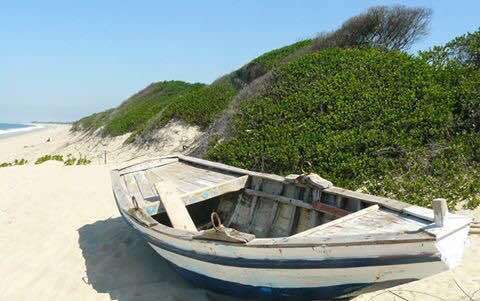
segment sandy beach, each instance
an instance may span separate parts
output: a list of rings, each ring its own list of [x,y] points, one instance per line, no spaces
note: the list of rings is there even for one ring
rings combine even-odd
[[[234,300],[192,286],[181,278],[137,235],[120,219],[111,190],[109,171],[115,164],[178,150],[198,133],[192,132],[169,147],[161,146],[145,149],[122,146],[124,137],[108,140],[102,145],[95,137],[83,143],[81,137],[70,133],[68,125],[50,125],[43,129],[11,137],[0,139],[0,163],[22,158],[29,160],[28,165],[0,168],[0,255],[0,269],[2,276],[0,283],[0,300],[213,300]],[[426,279],[386,290],[357,297],[355,301],[383,300],[480,300],[480,266],[477,255],[480,250],[480,235],[471,235],[471,245],[467,250],[462,263],[458,268]],[[38,166],[32,163],[42,154],[82,154],[92,158],[92,164],[85,166],[64,166],[59,162],[47,162]],[[101,155],[106,150],[109,155],[106,166]],[[479,217],[479,209],[474,214]]]

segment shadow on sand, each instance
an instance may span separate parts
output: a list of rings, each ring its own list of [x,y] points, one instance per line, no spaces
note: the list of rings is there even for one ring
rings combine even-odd
[[[225,296],[218,295],[206,290],[194,287],[178,275],[146,242],[125,223],[122,218],[118,217],[96,222],[79,228],[79,245],[86,263],[86,275],[83,279],[86,284],[90,285],[99,293],[110,293],[110,298],[121,301],[134,300],[206,300],[210,301],[223,300],[236,300]]]

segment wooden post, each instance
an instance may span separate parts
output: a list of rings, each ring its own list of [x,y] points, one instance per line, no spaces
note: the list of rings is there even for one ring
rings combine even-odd
[[[447,203],[446,199],[440,198],[436,198],[438,199],[434,199],[432,203],[432,207],[434,212],[434,222],[436,226],[442,227],[444,224],[447,216],[448,210]]]
[[[108,151],[104,150],[104,163],[106,166],[107,162],[107,152]]]

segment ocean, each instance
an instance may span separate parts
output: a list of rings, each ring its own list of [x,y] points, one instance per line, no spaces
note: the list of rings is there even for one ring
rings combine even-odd
[[[2,137],[15,135],[17,133],[21,132],[30,131],[34,129],[39,127],[38,125],[30,124],[24,124],[4,123],[0,123],[0,138]]]

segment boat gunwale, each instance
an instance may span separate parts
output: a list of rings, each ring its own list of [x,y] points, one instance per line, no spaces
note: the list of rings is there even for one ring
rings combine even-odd
[[[335,246],[359,246],[370,245],[393,244],[418,243],[421,242],[435,242],[435,238],[426,234],[424,238],[391,240],[373,240],[369,241],[361,240],[345,242],[339,242],[331,241],[327,242],[323,241],[315,241],[315,239],[292,239],[288,242],[279,243],[269,242],[266,240],[284,240],[290,237],[271,238],[271,239],[258,238],[251,241],[252,242],[261,240],[266,242],[253,244],[245,243],[246,244],[223,241],[206,240],[194,238],[195,234],[191,232],[172,228],[159,223],[154,227],[148,227],[138,222],[122,209],[121,212],[122,217],[127,220],[127,223],[134,224],[140,228],[150,230],[157,233],[168,236],[172,238],[188,241],[194,240],[199,242],[218,245],[239,247],[248,248],[308,248],[322,246],[334,247]],[[161,240],[161,239],[143,231],[140,231],[142,235],[153,237],[155,239]],[[361,237],[361,235],[357,235],[353,236],[349,236],[350,238],[357,237]],[[370,234],[369,237],[373,237],[377,234]],[[180,233],[171,233],[173,232],[182,232]]]
[[[149,166],[137,171],[147,170],[161,165],[161,159],[177,158],[179,162],[185,162],[212,168],[219,170],[237,174],[240,176],[247,175],[282,183],[285,184],[293,184],[284,177],[278,175],[256,172],[230,166],[224,164],[178,154],[173,154],[154,158],[119,168],[111,170],[112,182],[112,186],[116,186],[121,189],[125,197],[125,203],[130,202],[126,197],[127,191],[125,185],[120,181],[120,177],[131,172],[123,173],[120,171],[148,162],[153,162],[158,161],[158,165]],[[309,238],[309,243],[304,243],[305,239],[297,239],[290,237],[266,238],[257,238],[250,242],[241,246],[254,247],[293,247],[327,245],[350,245],[406,243],[422,241],[432,241],[437,240],[437,237],[426,231],[420,229],[419,233],[425,234],[425,238],[386,239],[375,241],[365,241],[362,235],[355,235],[361,240],[336,243],[323,241],[315,243],[315,239]],[[387,198],[370,195],[333,186],[322,191],[330,194],[348,197],[362,201],[371,204],[375,204],[400,214],[409,214],[403,211],[403,209],[413,205],[399,201]],[[181,239],[192,240],[194,235],[198,233],[172,228],[159,223],[154,228],[150,227],[146,227],[135,221],[139,226],[153,230],[162,234]],[[456,228],[450,233],[441,236],[442,239],[468,226],[468,221],[463,226]],[[115,200],[121,213],[128,215],[119,202],[114,187]],[[222,242],[221,243],[225,245],[234,245],[238,246],[241,244],[236,243]],[[369,238],[379,235],[379,234],[369,234]],[[113,185],[116,180],[120,186]],[[381,234],[384,238],[386,234]],[[298,186],[304,186],[299,183]],[[407,233],[407,236],[412,235]],[[220,243],[216,241],[214,243]]]

